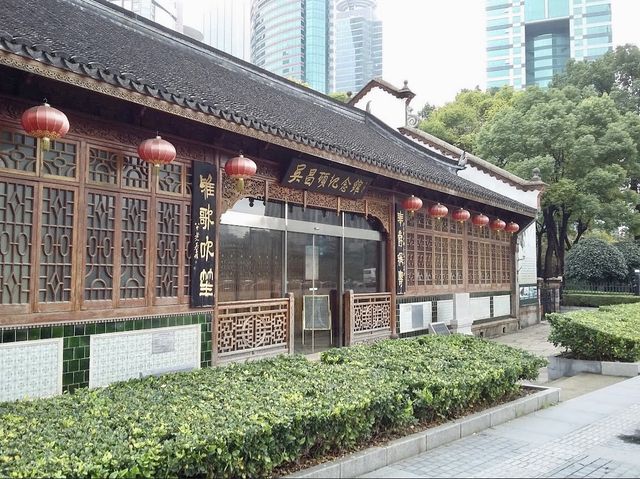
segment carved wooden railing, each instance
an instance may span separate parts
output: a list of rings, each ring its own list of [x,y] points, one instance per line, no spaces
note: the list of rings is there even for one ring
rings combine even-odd
[[[391,337],[391,293],[361,294],[354,294],[352,290],[345,292],[345,345],[351,345],[361,343],[368,343]]]
[[[293,354],[293,339],[294,301],[293,294],[290,293],[287,298],[219,303],[217,310],[215,333],[214,362],[218,364],[249,359],[257,359],[282,354]]]

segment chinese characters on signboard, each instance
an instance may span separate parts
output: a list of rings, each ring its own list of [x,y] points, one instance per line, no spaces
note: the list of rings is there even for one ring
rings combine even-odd
[[[213,306],[215,289],[215,243],[216,217],[216,169],[214,165],[194,161],[193,166],[192,199],[192,211],[191,280],[191,307],[208,307]]]
[[[316,164],[295,158],[290,165],[282,181],[283,185],[293,188],[340,196],[353,199],[359,199],[363,197],[366,190],[373,178],[371,178],[329,167]]]
[[[406,260],[405,255],[406,227],[406,214],[403,209],[396,205],[395,221],[396,237],[396,288],[396,293],[401,295],[406,293],[406,281],[405,268]]]

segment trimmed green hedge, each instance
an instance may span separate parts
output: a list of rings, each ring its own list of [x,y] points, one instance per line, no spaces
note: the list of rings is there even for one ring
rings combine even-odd
[[[472,337],[456,336],[380,342],[376,345],[342,349],[324,354],[322,362],[310,362],[301,357],[285,357],[244,364],[128,381],[102,389],[86,390],[49,399],[0,404],[0,476],[23,477],[269,477],[274,467],[339,450],[347,450],[385,430],[405,427],[419,420],[437,417],[449,418],[474,405],[494,401],[518,389],[517,379],[534,379],[545,360],[511,348]]]
[[[546,315],[552,327],[549,339],[556,346],[560,345],[572,353],[577,359],[631,362],[640,361],[640,305],[636,304],[605,306],[596,311],[578,311],[562,314],[555,313]]]
[[[564,306],[573,306],[596,307],[607,305],[625,304],[640,303],[640,296],[627,295],[618,293],[595,293],[587,292],[581,293],[565,292],[562,301]]]

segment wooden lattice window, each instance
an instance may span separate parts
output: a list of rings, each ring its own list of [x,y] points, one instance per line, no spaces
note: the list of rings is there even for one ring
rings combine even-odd
[[[450,289],[464,286],[465,274],[464,253],[463,249],[465,232],[463,226],[446,218],[437,220],[429,217],[424,208],[408,218],[406,236],[406,266],[407,290],[411,293],[427,293],[437,289]]]
[[[35,140],[14,129],[0,127],[0,304],[6,314],[22,313],[79,311],[86,309],[104,309],[189,303],[190,254],[188,250],[190,227],[190,164],[180,160],[154,171],[128,150],[94,145],[83,147],[73,138],[53,141],[50,151],[40,151]]]

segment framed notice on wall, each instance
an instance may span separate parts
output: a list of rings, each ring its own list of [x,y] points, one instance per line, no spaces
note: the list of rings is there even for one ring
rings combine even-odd
[[[210,307],[214,305],[215,283],[215,244],[217,215],[216,210],[216,167],[212,164],[194,161],[193,165],[192,188],[192,202],[191,257],[191,307]]]

